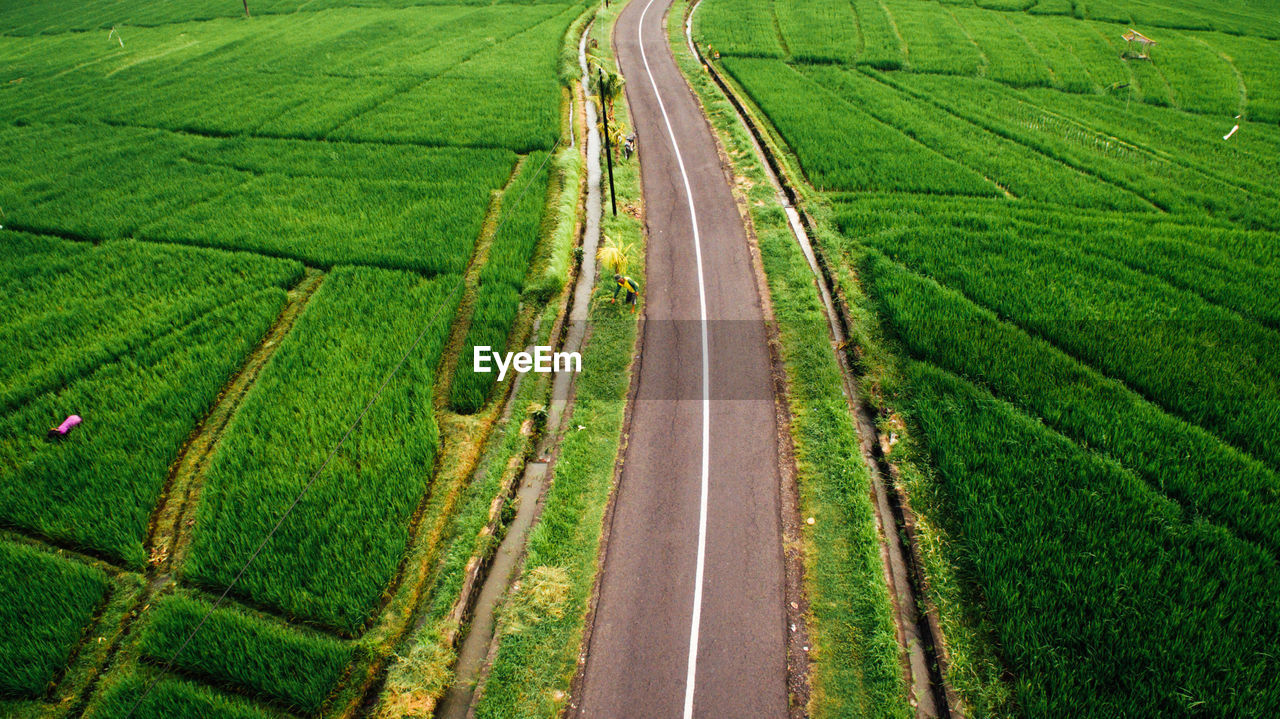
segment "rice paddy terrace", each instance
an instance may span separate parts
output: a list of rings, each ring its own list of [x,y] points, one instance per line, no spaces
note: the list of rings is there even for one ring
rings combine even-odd
[[[1280,603],[1280,333],[1280,7],[1273,2],[1071,2],[1052,0],[703,0],[693,19],[693,39],[745,102],[821,229],[816,240],[837,288],[854,305],[860,297],[883,345],[855,358],[894,444],[889,455],[918,514],[929,598],[940,611],[950,661],[946,676],[971,716],[1256,716],[1280,709]],[[845,683],[826,687],[847,708],[868,690],[851,670]],[[909,710],[885,705],[874,713],[893,717]],[[1131,29],[1155,45],[1130,45]]]
[[[447,614],[476,534],[450,529],[466,498],[464,481],[506,394],[464,360],[473,345],[523,344],[535,311],[563,286],[569,247],[548,247],[563,178],[553,157],[568,124],[561,54],[582,3],[232,2],[78,0],[58,3],[0,2],[0,579],[0,713],[9,716],[337,716],[378,710],[378,692],[419,599]],[[47,430],[73,412],[85,420],[63,442],[45,440]],[[218,596],[234,584],[229,598],[181,653],[176,653]],[[371,397],[358,432],[329,461],[325,458]],[[238,571],[287,510],[293,513],[240,577]],[[325,466],[297,506],[289,508],[306,479]],[[382,388],[383,377],[412,348],[398,374]]]

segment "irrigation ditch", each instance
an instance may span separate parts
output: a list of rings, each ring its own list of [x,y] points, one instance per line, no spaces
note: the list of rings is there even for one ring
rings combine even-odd
[[[544,430],[537,442],[532,460],[527,460],[517,474],[520,479],[499,493],[490,509],[491,522],[484,530],[491,535],[503,530],[503,538],[487,563],[469,565],[464,590],[451,614],[459,626],[469,617],[465,631],[460,634],[453,681],[432,714],[441,719],[467,719],[472,716],[475,699],[482,692],[488,661],[496,649],[496,610],[509,588],[524,555],[526,538],[538,517],[573,392],[573,373],[557,373],[554,377]],[[584,96],[590,83],[586,61],[586,44],[593,20],[584,26],[578,45],[587,172],[586,180],[585,219],[581,238],[582,260],[574,281],[570,303],[555,334],[559,351],[580,352],[587,337],[587,321],[596,273],[596,252],[600,240],[601,186],[600,155],[601,140],[597,126],[596,106]],[[504,528],[500,527],[503,504],[514,493],[516,512]]]
[[[793,235],[807,261],[825,311],[832,348],[840,368],[844,396],[857,425],[861,455],[871,476],[877,529],[880,535],[883,575],[890,592],[904,680],[910,689],[910,699],[918,719],[945,719],[963,716],[959,697],[946,680],[949,659],[937,608],[930,600],[916,530],[916,521],[908,496],[898,480],[897,470],[885,457],[891,439],[881,433],[876,423],[878,409],[858,390],[861,377],[852,354],[858,349],[850,343],[849,312],[822,253],[809,239],[817,228],[762,126],[745,105],[729,80],[723,77],[692,39],[692,21],[700,0],[689,5],[684,18],[684,38],[689,50],[728,100],[752,144],[786,214]]]

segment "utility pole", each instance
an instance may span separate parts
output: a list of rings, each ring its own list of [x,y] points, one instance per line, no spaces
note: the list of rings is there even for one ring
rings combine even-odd
[[[604,132],[604,139],[610,187],[611,204],[613,217],[617,215],[616,199],[614,187],[614,175],[608,125],[608,108],[605,103],[604,90],[604,70],[600,67],[597,86]]]

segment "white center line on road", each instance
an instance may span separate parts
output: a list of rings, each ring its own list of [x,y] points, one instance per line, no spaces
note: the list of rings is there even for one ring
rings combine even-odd
[[[709,361],[707,317],[702,257],[697,219],[688,176],[672,125],[650,67],[645,50],[643,30],[646,15],[655,0],[649,0],[641,14],[637,34],[641,57],[652,89],[663,117],[682,178],[691,221],[698,282],[701,328],[702,443],[701,452],[701,481],[696,569],[683,715],[685,719],[692,719],[705,559],[708,504],[710,419],[709,408]]]

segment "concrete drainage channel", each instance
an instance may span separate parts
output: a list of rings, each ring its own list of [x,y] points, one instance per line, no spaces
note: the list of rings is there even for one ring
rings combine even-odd
[[[915,518],[897,482],[891,480],[895,471],[885,458],[886,441],[873,421],[875,409],[858,395],[856,374],[844,350],[848,335],[844,315],[836,309],[832,288],[834,282],[813,249],[806,226],[812,229],[812,221],[796,208],[797,194],[787,183],[775,156],[770,152],[761,131],[718,71],[708,63],[691,39],[692,18],[701,0],[691,7],[685,20],[685,38],[690,50],[732,104],[757,153],[785,211],[793,233],[813,273],[828,320],[833,346],[841,368],[844,394],[857,423],[861,453],[871,475],[875,501],[877,528],[882,539],[881,553],[885,578],[893,600],[898,637],[904,656],[904,673],[911,689],[911,698],[917,719],[947,719],[963,717],[956,693],[944,680],[948,660],[944,644],[938,641],[941,634],[937,610],[921,591],[925,584],[915,537]]]
[[[491,562],[477,597],[469,627],[459,647],[454,679],[434,715],[439,719],[467,719],[472,716],[478,681],[482,679],[491,652],[495,647],[495,611],[514,577],[530,529],[536,521],[551,465],[550,455],[559,439],[574,375],[570,373],[557,373],[553,380],[552,397],[547,416],[547,431],[537,448],[538,460],[526,463],[516,494],[517,510]],[[582,246],[583,256],[570,306],[562,351],[580,352],[585,339],[587,320],[596,271],[595,258],[600,236],[601,195],[600,146],[595,106],[589,100],[583,105],[587,131],[587,180],[586,219]],[[582,70],[582,87],[590,87],[584,49],[592,23],[587,24],[579,44],[579,63]]]

